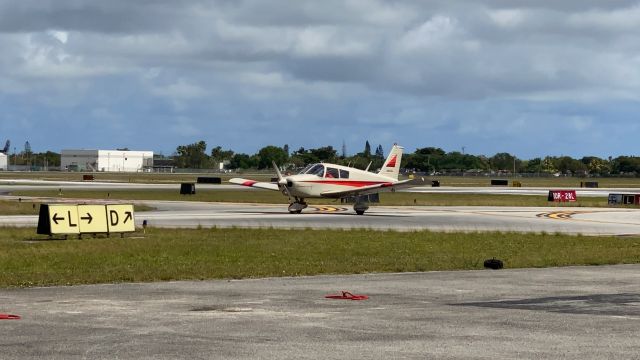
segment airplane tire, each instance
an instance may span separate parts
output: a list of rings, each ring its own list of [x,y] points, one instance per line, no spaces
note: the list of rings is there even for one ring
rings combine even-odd
[[[356,214],[359,215],[363,215],[365,211],[363,210],[356,210]]]

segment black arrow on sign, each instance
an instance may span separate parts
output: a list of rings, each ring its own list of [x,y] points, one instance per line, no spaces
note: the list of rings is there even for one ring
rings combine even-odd
[[[90,213],[85,213],[88,215],[85,217],[81,217],[82,220],[87,220],[88,218],[88,223],[89,225],[92,221],[92,217]]]
[[[132,212],[125,212],[126,216],[123,222],[124,223],[125,223],[130,219],[132,219]]]
[[[55,223],[57,225],[59,220],[63,220],[66,218],[62,217],[58,217],[58,214],[56,213],[54,213],[54,215],[52,219]]]

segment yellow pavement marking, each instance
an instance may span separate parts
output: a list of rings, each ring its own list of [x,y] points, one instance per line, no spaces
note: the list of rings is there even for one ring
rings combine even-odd
[[[347,208],[340,207],[326,206],[313,206],[317,212],[342,212],[347,211]]]

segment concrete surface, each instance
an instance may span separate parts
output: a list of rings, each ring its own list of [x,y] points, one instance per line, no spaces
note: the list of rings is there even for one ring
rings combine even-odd
[[[22,315],[22,320],[0,320],[0,359],[228,359],[426,359],[636,359],[640,353],[640,265],[616,266],[416,273],[257,279],[246,280],[104,285],[19,289],[0,289],[0,312]],[[371,299],[362,301],[332,300],[323,297],[341,290],[369,295]]]

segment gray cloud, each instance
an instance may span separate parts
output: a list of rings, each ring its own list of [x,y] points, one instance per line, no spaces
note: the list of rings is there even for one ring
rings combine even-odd
[[[278,117],[295,118],[301,122],[318,120],[310,109],[330,118],[352,117],[357,123],[379,126],[386,121],[425,130],[445,128],[462,134],[482,129],[498,132],[521,131],[534,119],[514,111],[492,117],[489,109],[474,107],[484,119],[470,119],[473,115],[452,110],[432,112],[426,107],[488,101],[596,103],[637,100],[640,93],[640,4],[636,1],[457,1],[321,1],[132,1],[26,0],[0,2],[0,97],[12,104],[24,97],[43,106],[98,108],[122,107],[124,100],[110,96],[116,87],[123,86],[140,102],[163,103],[170,114],[152,116],[141,106],[142,117],[188,125],[183,133],[193,135],[209,116],[225,116],[256,124]],[[560,117],[584,130],[601,121],[602,115],[572,117]],[[518,116],[520,127],[505,126],[506,116]],[[384,104],[388,108],[371,111],[370,101]],[[211,109],[216,106],[226,109],[222,114]],[[453,113],[465,118],[452,121]],[[235,105],[246,109],[232,113]],[[482,121],[493,124],[489,128],[481,126]],[[282,113],[270,107],[284,106]],[[419,123],[432,116],[429,125]],[[326,110],[330,107],[340,109],[340,113]]]
[[[82,1],[20,1],[0,4],[0,31],[5,32],[5,48],[21,55],[22,74],[36,77],[59,76],[85,77],[143,69],[149,66],[181,68],[185,67],[218,68],[229,62],[236,64],[234,72],[278,71],[306,81],[353,82],[376,91],[394,91],[420,95],[471,98],[502,96],[519,96],[581,92],[605,88],[615,96],[633,96],[640,82],[640,75],[637,70],[640,41],[640,6],[633,2],[564,2],[545,5],[538,2],[519,2],[515,8],[511,2],[386,2],[352,1],[348,2],[228,1],[209,2],[135,1],[86,2]],[[66,37],[66,43],[53,44],[52,30]],[[25,38],[15,43],[16,33]]]

